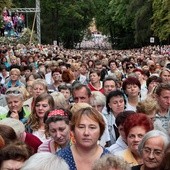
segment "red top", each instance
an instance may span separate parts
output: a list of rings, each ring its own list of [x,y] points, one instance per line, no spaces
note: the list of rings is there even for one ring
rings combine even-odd
[[[96,89],[90,82],[88,85],[88,87],[89,87],[91,91],[99,91],[104,94],[104,90],[102,86],[101,87],[100,89]]]

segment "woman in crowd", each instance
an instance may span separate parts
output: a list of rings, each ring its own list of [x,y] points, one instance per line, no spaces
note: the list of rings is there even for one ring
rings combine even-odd
[[[148,90],[148,94],[152,94],[152,93],[154,89],[158,84],[162,82],[162,79],[159,77],[155,75],[153,75],[149,77],[146,81],[147,88]]]
[[[124,111],[125,107],[125,103],[126,103],[125,99],[124,94],[123,92],[119,90],[114,90],[116,91],[111,91],[108,95],[106,99],[106,109],[103,109],[102,114],[106,117],[107,121],[108,128],[110,136],[111,142],[111,144],[114,144],[119,136],[118,130],[115,123],[116,116],[120,113]]]
[[[102,82],[100,80],[101,76],[100,78],[100,71],[96,70],[92,70],[91,72],[90,70],[89,76],[90,82],[88,83],[88,87],[89,87],[91,91],[101,91],[99,92],[104,93]]]
[[[121,156],[125,160],[132,166],[139,165],[143,162],[141,157],[138,152],[138,147],[144,135],[149,131],[153,129],[153,124],[149,118],[144,114],[140,113],[135,113],[137,114],[132,114],[127,117],[124,123],[124,130],[128,147],[128,148],[115,154],[117,156]]]
[[[61,74],[61,69],[57,68],[53,70],[52,69],[51,75],[52,77],[51,78],[53,82],[53,84],[52,82],[49,86],[48,84],[48,91],[51,92],[58,91],[58,88],[62,81],[61,76],[62,72]]]
[[[123,81],[122,88],[125,93],[127,97],[126,110],[129,110],[136,111],[136,107],[138,103],[138,102],[140,99],[140,91],[141,85],[138,79],[134,77],[129,77]]]
[[[35,103],[31,114],[26,125],[26,131],[31,133],[36,136],[42,141],[48,140],[47,139],[45,133],[45,128],[44,117],[46,112],[53,109],[54,107],[54,102],[53,98],[50,94],[44,93],[40,95],[35,99]]]
[[[51,137],[52,139],[43,143],[38,149],[38,152],[48,152],[55,153],[59,150],[74,143],[73,135],[70,131],[70,126],[71,114],[72,113],[67,110],[61,109],[57,109],[50,111],[44,118],[46,130],[47,135]]]
[[[132,167],[132,170],[162,170],[161,168],[161,164],[164,157],[164,153],[167,146],[169,142],[168,136],[162,132],[157,130],[153,130],[149,132],[145,134],[145,135],[141,141],[139,145],[138,149],[143,161],[143,164]],[[169,166],[168,168],[170,168]]]
[[[114,156],[117,152],[122,151],[126,149],[127,149],[128,145],[127,147],[127,143],[124,130],[123,126],[125,121],[128,116],[132,114],[136,114],[136,112],[132,111],[124,111],[120,113],[116,116],[115,124],[116,122],[116,126],[120,135],[116,141],[115,144],[111,145],[108,149]]]
[[[167,133],[165,129],[162,126],[162,125],[161,121],[157,119],[156,121],[156,114],[158,110],[159,107],[157,102],[154,98],[150,97],[147,97],[146,99],[138,103],[137,108],[137,112],[139,113],[143,113],[147,115],[151,120],[153,122],[154,128],[155,130],[159,130],[165,133]]]
[[[127,62],[126,65],[126,75],[123,76],[127,78],[133,73],[133,72],[135,68],[135,64],[132,62]]]
[[[72,94],[72,86],[64,85],[59,85],[58,87],[58,91],[62,93],[63,94],[65,98],[67,103],[70,104],[72,101],[73,103]]]
[[[47,93],[48,89],[47,86],[48,88],[46,81],[42,79],[37,79],[33,81],[32,86],[32,97],[24,102],[24,105],[28,105],[31,111],[32,111],[33,108],[35,103],[35,99],[38,98],[36,97],[43,93]]]
[[[53,92],[52,94],[51,92],[51,96],[53,97],[55,103],[55,107],[57,108],[61,108],[68,109],[70,108],[70,104],[66,101],[66,99],[62,93],[60,92]]]
[[[55,170],[53,169],[58,170],[69,170],[69,168],[65,161],[55,155],[51,153],[46,152],[42,153],[44,152],[40,153],[37,153],[32,156],[26,161],[21,169],[22,170]]]
[[[108,154],[104,156],[95,162],[93,166],[92,170],[131,170],[131,169],[128,163],[122,159],[113,155],[109,154]]]
[[[7,89],[13,87],[25,86],[24,87],[26,86],[20,81],[20,77],[21,73],[19,69],[18,68],[15,68],[11,69],[11,70],[9,74],[9,78],[8,82],[3,86]]]
[[[164,68],[160,73],[160,78],[162,78],[162,82],[165,83],[166,83],[170,82],[170,70],[168,68]]]
[[[90,98],[90,105],[94,108],[101,113],[102,113],[103,108],[105,107],[106,101],[106,97],[101,92],[97,91],[92,91],[92,94]],[[100,145],[104,147],[105,146],[107,146],[110,142],[110,137],[108,128],[107,121],[106,117],[102,114],[101,115],[103,116],[103,120],[104,119],[106,124],[104,133],[103,134],[100,139]]]
[[[61,150],[56,154],[61,157],[66,161],[69,166],[70,170],[80,169],[83,170],[89,170],[91,169],[94,162],[95,161],[107,153],[109,153],[108,151],[97,144],[98,139],[99,140],[103,133],[105,128],[105,124],[104,120],[102,116],[98,111],[93,108],[89,107],[87,107],[81,109],[74,113],[73,114],[71,122],[71,130],[73,131],[75,139],[75,144]]]
[[[13,87],[9,88],[6,92],[6,99],[9,110],[6,116],[7,117],[15,118],[18,119],[24,123],[26,123],[28,118],[30,114],[30,110],[28,106],[24,106],[23,101],[24,103],[24,96],[22,92],[20,87]]]

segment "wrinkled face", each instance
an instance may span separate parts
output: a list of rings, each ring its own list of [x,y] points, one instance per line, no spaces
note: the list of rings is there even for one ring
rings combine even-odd
[[[165,82],[170,82],[170,72],[168,71],[163,71],[161,75],[162,81]]]
[[[33,98],[35,98],[41,94],[45,92],[46,92],[46,91],[45,87],[41,84],[35,84],[33,87],[33,92],[32,90],[33,96]]]
[[[164,110],[168,110],[170,106],[170,90],[162,90],[159,96],[157,96],[158,103],[160,107]]]
[[[96,122],[90,118],[86,115],[82,115],[82,116],[79,123],[75,126],[74,133],[76,141],[76,144],[83,147],[88,147],[88,148],[93,146],[96,145],[100,135],[100,130],[99,123]]]
[[[135,84],[129,84],[126,86],[126,90],[125,91],[128,96],[128,99],[130,97],[134,97],[138,96],[140,91],[139,87]]]
[[[23,104],[23,99],[22,101],[21,96],[16,96],[18,95],[15,96],[9,95],[7,99],[7,103],[8,107],[11,112],[14,111],[21,111]]]
[[[162,137],[152,137],[154,138],[150,138],[145,142],[144,147],[142,151],[142,156],[144,165],[149,169],[157,169],[160,165],[163,159],[164,153],[164,145]]]
[[[97,73],[91,73],[90,76],[90,81],[93,85],[95,83],[100,82],[100,76],[97,75]]]
[[[77,103],[90,103],[90,95],[89,97],[87,91],[84,87],[78,90],[74,90],[73,94],[74,102]]]
[[[59,92],[63,93],[63,94],[67,101],[68,100],[69,100],[71,96],[71,93],[69,89],[63,89]]]
[[[138,146],[144,135],[145,135],[146,131],[143,127],[139,126],[134,126],[136,127],[131,128],[127,137],[127,140],[128,146],[132,153],[136,154],[138,151]]]
[[[104,94],[107,96],[111,91],[116,90],[116,85],[114,81],[112,80],[107,80],[109,81],[105,81],[103,89],[104,89]]]
[[[3,161],[2,165],[1,170],[17,170],[21,169],[22,165],[23,167],[24,162],[23,161],[11,160],[12,159]]]
[[[39,118],[44,118],[45,113],[49,110],[51,109],[49,108],[51,108],[47,99],[46,100],[42,100],[42,101],[36,103],[35,105],[35,109],[36,113]]]
[[[52,138],[53,138],[56,143],[62,147],[64,147],[68,144],[70,137],[70,130],[69,125],[66,124],[64,120],[61,121],[53,122],[52,121],[49,125],[49,133]]]
[[[16,71],[12,71],[10,75],[10,79],[13,81],[17,81],[19,79],[19,75]]]
[[[119,113],[124,111],[125,105],[123,96],[113,96],[110,100],[110,102],[108,104],[112,111],[115,116],[117,116]]]

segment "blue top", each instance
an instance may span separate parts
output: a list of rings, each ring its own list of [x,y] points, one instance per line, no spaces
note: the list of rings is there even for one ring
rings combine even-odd
[[[58,156],[64,159],[69,166],[69,169],[72,170],[77,170],[75,162],[73,156],[70,146],[69,146],[65,148],[60,150],[56,153],[57,155]],[[109,154],[110,153],[107,149],[103,148],[103,152],[100,157],[101,157],[106,154]]]

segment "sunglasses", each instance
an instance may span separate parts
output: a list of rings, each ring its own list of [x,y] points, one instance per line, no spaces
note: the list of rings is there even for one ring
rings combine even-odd
[[[7,95],[12,94],[16,95],[21,94],[21,92],[17,90],[10,90],[5,93]]]
[[[129,67],[126,68],[128,69],[133,69],[134,67],[133,66],[129,66]]]

